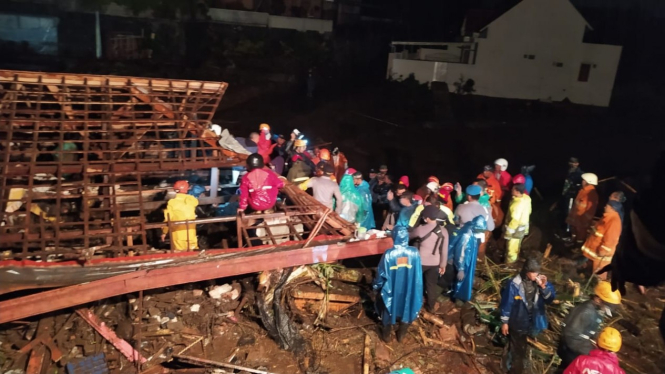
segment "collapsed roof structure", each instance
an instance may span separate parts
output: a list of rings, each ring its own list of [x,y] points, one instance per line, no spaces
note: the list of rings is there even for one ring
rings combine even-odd
[[[230,169],[243,165],[247,155],[227,145],[234,142],[225,131],[222,139],[209,129],[214,113],[227,88],[227,83],[127,77],[43,73],[0,70],[0,222],[0,294],[23,289],[66,287],[0,302],[3,311],[0,323],[128,292],[283,267],[380,253],[390,246],[389,238],[352,242],[355,226],[347,222],[292,184],[287,183],[282,191],[283,198],[273,213],[243,215],[219,214],[218,205],[233,201],[233,192],[223,195],[225,182],[233,191]],[[193,178],[208,191],[198,198],[202,210],[195,221],[165,223],[162,209],[173,192],[169,186],[176,180]],[[206,241],[205,251],[176,253],[158,239],[162,227],[193,223]],[[79,298],[67,297],[70,287],[78,287]],[[112,288],[115,277],[123,277],[122,286]],[[87,299],[79,287],[89,289]],[[128,276],[137,282],[127,283]]]

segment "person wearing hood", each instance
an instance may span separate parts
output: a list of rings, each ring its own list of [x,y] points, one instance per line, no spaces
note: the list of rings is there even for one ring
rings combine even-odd
[[[454,210],[453,199],[451,195],[451,194],[454,189],[454,187],[452,183],[448,182],[443,184],[440,188],[438,192],[438,195],[442,202],[451,212]]]
[[[525,194],[525,188],[524,184],[515,184],[512,189],[512,198],[504,226],[504,237],[507,241],[506,246],[507,250],[505,260],[507,264],[511,264],[517,261],[519,254],[522,240],[529,233],[529,222],[532,209],[531,202],[531,198]]]
[[[526,190],[526,195],[530,195],[534,185],[533,182],[532,173],[536,166],[534,165],[530,165],[532,166],[522,166],[521,171],[521,175],[523,175],[525,179],[525,182],[524,182]]]
[[[473,283],[478,254],[479,242],[476,238],[478,234],[484,235],[487,228],[487,221],[485,217],[480,215],[465,224],[459,229],[454,232],[450,244],[450,253],[449,257],[452,261],[455,270],[456,278],[453,290],[453,298],[467,303],[471,298],[473,289]]]
[[[391,340],[392,327],[399,322],[399,327],[397,333],[397,339],[401,342],[406,334],[410,325],[418,316],[423,300],[422,265],[418,249],[408,245],[409,235],[407,227],[395,227],[392,236],[394,245],[383,254],[377,269],[377,275],[373,282],[373,290],[378,293],[375,304],[382,323],[381,334],[382,340],[387,343]]]
[[[581,249],[584,256],[588,259],[592,261],[594,274],[611,263],[622,232],[622,222],[623,206],[619,201],[610,200],[605,207],[603,217],[591,228],[591,232]],[[608,273],[598,275],[600,279],[605,280]]]
[[[448,256],[449,240],[448,232],[436,221],[441,211],[435,205],[428,205],[422,211],[423,224],[414,228],[409,234],[410,239],[415,239],[419,250],[422,265],[422,269],[427,297],[427,310],[433,314],[438,308],[436,305],[436,300],[438,296],[438,288],[437,284],[440,276],[445,273]]]
[[[346,173],[342,178],[340,185],[339,185],[342,197],[340,216],[349,222],[354,223],[360,223],[366,216],[365,209],[366,211],[364,200],[359,191],[355,187],[352,175]]]
[[[588,355],[583,355],[579,356],[564,370],[563,374],[588,374],[592,373],[613,374],[625,374],[625,372],[619,365],[619,360],[616,353],[620,350],[622,343],[622,338],[620,332],[614,328],[610,327],[606,327],[601,332],[597,340],[597,348],[590,351]]]
[[[592,298],[574,307],[570,312],[565,319],[558,350],[558,354],[562,360],[560,367],[565,368],[580,355],[587,355],[595,348],[592,340],[596,339],[600,329],[601,322],[606,319],[612,317],[613,313],[621,304],[621,295],[618,290],[612,291],[611,283],[604,281],[600,281],[594,289],[594,294]]]
[[[567,223],[571,226],[572,238],[580,244],[584,243],[587,233],[593,222],[593,218],[596,212],[598,205],[598,194],[595,187],[598,183],[598,177],[592,173],[586,173],[582,175],[582,189],[579,190],[571,210],[568,216]]]
[[[368,230],[375,228],[375,224],[372,206],[372,198],[370,188],[368,182],[362,179],[362,172],[355,172],[352,176],[354,185],[363,202],[363,209],[358,213],[359,218],[358,222],[360,226]]]
[[[240,193],[239,210],[244,211],[248,206],[257,211],[264,211],[273,209],[276,203],[279,191],[284,185],[283,177],[279,177],[271,170],[264,169],[265,164],[262,156],[257,153],[255,153],[247,157],[247,167],[248,173],[244,175],[240,184]]]
[[[286,140],[283,135],[274,135],[273,138],[276,142],[271,145],[270,156],[272,166],[273,165],[275,172],[279,175],[283,175],[288,155],[286,143]]]
[[[520,273],[510,280],[502,289],[500,306],[502,326],[500,331],[508,337],[509,343],[507,353],[502,362],[510,374],[522,374],[529,363],[527,352],[527,336],[534,337],[549,326],[545,306],[553,302],[556,296],[556,291],[545,275],[540,274],[541,264],[535,259],[531,258],[526,260]]]
[[[412,216],[417,206],[414,202],[414,194],[410,191],[406,191],[399,197],[399,203],[401,207],[396,219],[394,226],[396,227],[398,226],[409,227],[409,223]]]
[[[174,183],[173,188],[176,192],[176,196],[168,201],[167,207],[164,211],[164,221],[170,224],[164,227],[163,226],[161,238],[162,242],[166,240],[166,236],[171,230],[171,243],[173,248],[176,252],[185,251],[192,251],[198,249],[198,242],[196,232],[196,225],[192,223],[177,225],[170,225],[171,222],[196,220],[196,209],[199,203],[197,198],[188,194],[189,188],[189,183],[185,180],[181,180]]]

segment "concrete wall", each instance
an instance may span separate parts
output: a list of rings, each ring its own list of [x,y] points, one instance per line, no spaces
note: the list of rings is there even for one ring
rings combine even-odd
[[[487,37],[477,39],[477,53],[475,64],[441,63],[437,66],[424,64],[404,63],[396,59],[392,61],[392,75],[408,76],[411,68],[418,80],[424,83],[432,80],[445,81],[453,91],[455,83],[461,79],[474,79],[476,95],[520,99],[550,101],[561,101],[567,98],[574,103],[608,107],[621,52],[621,47],[606,45],[584,44],[583,39],[586,22],[568,0],[523,0],[522,2],[487,26]],[[577,82],[580,67],[584,62],[593,65],[587,82]],[[420,57],[427,58],[429,51],[420,52]],[[433,72],[425,72],[425,68],[431,68]]]
[[[415,79],[421,83],[428,83],[435,80],[435,67],[438,62],[430,61],[396,59],[392,59],[392,79],[401,80],[408,78],[412,73]]]
[[[232,24],[239,24],[268,27],[268,24],[270,15],[267,13],[235,10],[215,8],[210,8],[208,11],[208,16],[214,21]]]
[[[331,20],[326,20],[311,18],[300,18],[292,17],[274,16],[270,15],[268,25],[270,28],[287,29],[291,29],[301,31],[316,31],[320,33],[332,32],[333,28],[333,24]]]
[[[417,53],[418,59],[423,60],[437,61],[452,62],[459,62],[461,58],[461,46],[470,45],[467,43],[447,43],[447,49],[429,48],[419,48]]]

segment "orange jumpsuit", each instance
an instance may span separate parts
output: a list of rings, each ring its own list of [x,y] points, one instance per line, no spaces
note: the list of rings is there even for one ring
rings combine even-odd
[[[616,211],[612,210],[608,212],[606,211],[601,219],[591,229],[591,233],[582,247],[582,252],[584,256],[593,261],[593,274],[611,262],[622,231],[622,223],[619,215]],[[599,277],[605,280],[606,272]]]
[[[502,199],[503,192],[500,183],[493,174],[490,178],[486,178],[482,173],[477,176],[477,179],[484,179],[487,183],[487,193],[491,196],[489,201],[492,207],[492,216],[495,223],[495,227],[499,228],[502,224],[505,216],[500,204]]]
[[[579,191],[574,201],[573,205],[566,222],[571,226],[572,233],[578,242],[584,242],[587,236],[589,228],[590,228],[593,222],[593,218],[598,205],[598,195],[594,185],[588,185]]]
[[[342,152],[339,152],[337,156],[333,156],[332,159],[335,170],[334,175],[338,183],[340,183],[348,167],[348,160]]]

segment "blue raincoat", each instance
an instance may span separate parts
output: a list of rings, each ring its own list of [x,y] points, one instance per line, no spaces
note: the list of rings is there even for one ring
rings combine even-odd
[[[411,206],[406,206],[401,208],[394,226],[397,227],[399,226],[408,228],[410,223],[411,217],[414,213],[417,206],[416,204],[412,204]]]
[[[530,195],[533,188],[533,179],[530,175],[526,175],[525,178],[525,187],[526,193]]]
[[[365,228],[368,230],[375,228],[375,223],[373,211],[372,206],[372,196],[368,182],[363,180],[360,186],[357,186],[356,188],[364,202],[362,209],[359,209],[358,213],[360,226]]]
[[[373,289],[379,292],[376,301],[377,312],[380,314],[384,325],[396,324],[398,319],[405,323],[412,323],[417,317],[423,302],[422,266],[418,249],[408,245],[409,235],[406,227],[396,226],[393,233],[394,246],[386,251],[382,257],[377,270],[377,275],[373,283]]]
[[[453,264],[457,272],[464,271],[464,277],[461,282],[455,278],[455,284],[453,288],[453,298],[466,302],[471,300],[473,283],[478,253],[479,241],[474,235],[478,233],[484,233],[487,229],[487,223],[485,218],[481,215],[476,217],[459,229],[454,232],[449,247],[449,252],[452,256]]]
[[[548,321],[545,309],[545,304],[551,304],[556,296],[556,292],[552,284],[548,281],[544,289],[538,288],[532,310],[530,314],[526,304],[526,293],[523,283],[522,276],[518,274],[505,285],[501,293],[501,301],[500,306],[502,322],[509,324],[510,328],[534,336],[548,327]]]

